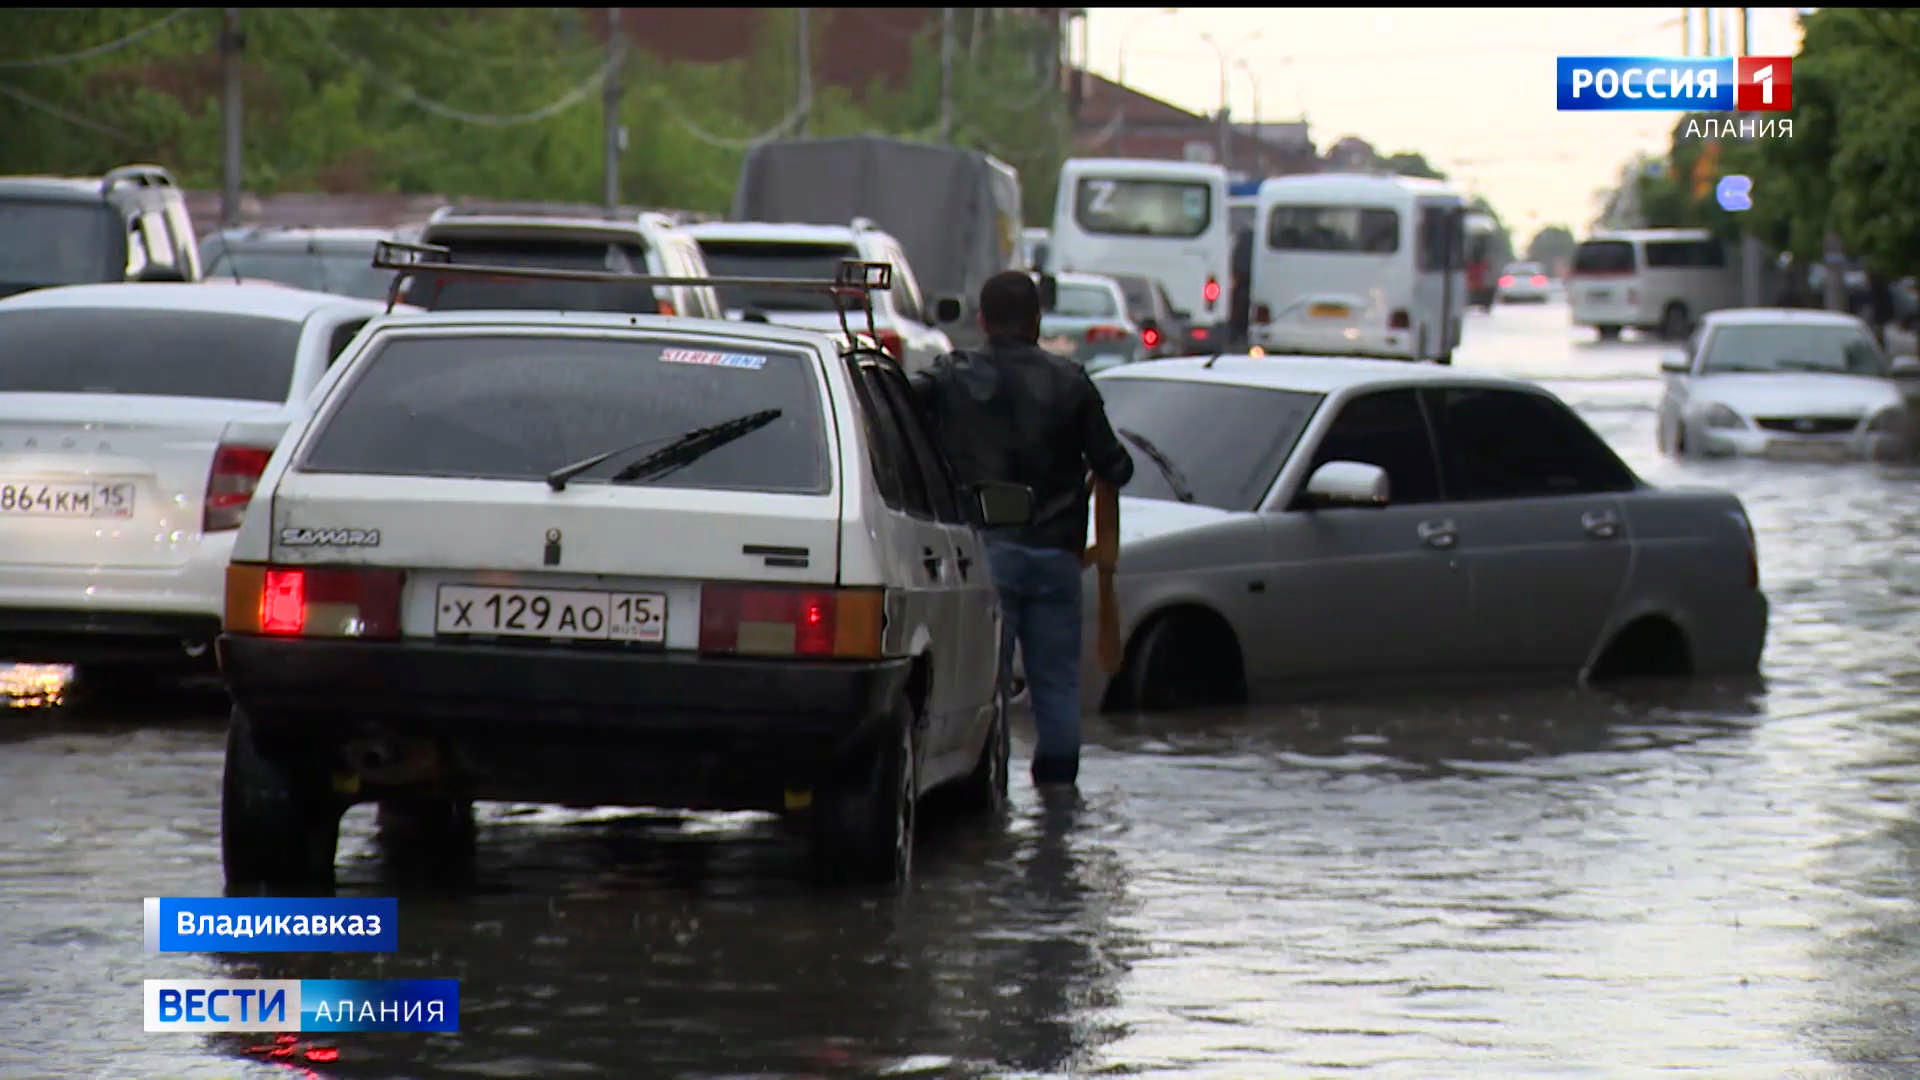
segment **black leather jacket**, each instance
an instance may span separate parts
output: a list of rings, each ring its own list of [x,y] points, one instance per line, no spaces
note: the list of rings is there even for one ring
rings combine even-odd
[[[1033,491],[1035,511],[1029,526],[993,532],[989,537],[1030,546],[1082,552],[1087,542],[1089,499],[1087,471],[1119,488],[1133,475],[1133,461],[1114,434],[1098,391],[1082,366],[1025,342],[994,336],[984,352],[960,351],[939,358],[929,370],[913,375],[910,380],[963,485],[997,482],[1027,485]]]

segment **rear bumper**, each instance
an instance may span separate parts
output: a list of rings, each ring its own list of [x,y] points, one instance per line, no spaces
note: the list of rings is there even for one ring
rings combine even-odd
[[[131,664],[161,666],[211,664],[210,648],[221,627],[219,617],[128,611],[47,609],[0,607],[0,656],[13,662],[71,664]]]
[[[1329,320],[1325,325],[1303,322],[1280,322],[1252,325],[1250,332],[1251,343],[1260,346],[1270,352],[1341,356],[1380,356],[1412,359],[1417,349],[1413,332],[1362,326],[1352,326]]]
[[[222,634],[217,653],[231,694],[262,740],[332,757],[337,769],[363,775],[360,798],[377,798],[383,788],[432,786],[483,799],[725,809],[781,809],[786,787],[811,787],[823,772],[858,755],[885,733],[911,661],[835,662],[710,658],[670,653],[616,653],[440,643],[286,640]],[[368,753],[406,767],[370,769]]]
[[[210,647],[219,630],[224,608],[225,570],[232,548],[234,532],[206,534],[187,559],[175,566],[147,568],[0,563],[0,655],[25,661],[54,663],[185,662]]]

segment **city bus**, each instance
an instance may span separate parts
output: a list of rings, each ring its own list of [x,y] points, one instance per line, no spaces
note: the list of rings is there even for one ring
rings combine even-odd
[[[1159,281],[1177,308],[1188,315],[1191,326],[1209,329],[1217,338],[1227,319],[1226,289],[1232,273],[1227,170],[1216,164],[1136,159],[1076,158],[1065,161],[1060,174],[1048,269],[1054,272],[1139,274]]]

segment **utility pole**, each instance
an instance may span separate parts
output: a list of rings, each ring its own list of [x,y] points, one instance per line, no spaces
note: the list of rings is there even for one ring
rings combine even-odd
[[[1693,48],[1693,8],[1684,8],[1682,12],[1683,46],[1683,56],[1690,57],[1694,55]]]
[[[1750,8],[1742,7],[1739,11],[1740,43],[1740,50],[1739,55],[1744,57],[1751,54],[1750,19]]]
[[[812,95],[810,9],[803,7],[796,9],[797,38],[798,42],[797,64],[801,114],[797,126],[797,132],[802,138],[810,134],[810,112]]]
[[[604,162],[603,199],[606,216],[610,218],[617,216],[621,204],[620,161],[626,140],[622,121],[623,75],[627,44],[622,25],[620,8],[608,8],[607,12],[608,58],[608,71],[603,87]]]
[[[222,201],[222,227],[233,228],[239,227],[241,214],[243,154],[242,137],[242,82],[244,39],[240,27],[241,8],[225,8],[220,40],[224,85],[223,101],[224,155]]]
[[[953,136],[953,100],[955,55],[954,26],[955,9],[946,7],[941,9],[941,38],[940,42],[941,76],[939,130],[939,141],[943,144],[951,144]]]

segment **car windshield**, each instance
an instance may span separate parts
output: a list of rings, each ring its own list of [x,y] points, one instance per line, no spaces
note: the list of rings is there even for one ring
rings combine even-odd
[[[288,397],[302,326],[300,321],[221,312],[125,307],[61,307],[0,309],[0,393],[108,394],[280,402]]]
[[[296,248],[238,247],[223,251],[216,240],[204,276],[209,279],[237,276],[246,279],[262,279],[304,289],[359,298],[385,300],[394,276],[392,271],[376,269],[371,264],[375,246],[369,242],[362,250],[336,247],[317,251]]]
[[[1877,347],[1865,333],[1851,326],[1763,325],[1728,325],[1715,328],[1708,337],[1701,365],[1702,374],[1749,373],[1825,373],[1876,376],[1887,375],[1887,366]]]
[[[26,288],[113,281],[125,278],[126,256],[124,230],[116,214],[102,203],[28,199],[0,199],[0,296]]]
[[[1396,210],[1353,206],[1276,206],[1269,215],[1268,246],[1274,250],[1370,254],[1395,254],[1400,246],[1400,219]]]
[[[842,260],[859,258],[857,250],[850,244],[702,240],[700,246],[710,276],[733,277],[835,280]],[[723,307],[731,311],[755,309],[767,312],[835,312],[832,298],[826,294],[794,290],[718,286]]]
[[[1106,377],[1096,381],[1113,427],[1138,433],[1163,454],[1187,481],[1198,504],[1234,511],[1256,510],[1323,397],[1319,394],[1174,379]],[[1137,467],[1124,495],[1178,502],[1178,496],[1159,469],[1137,445],[1122,439]]]
[[[1058,283],[1056,302],[1050,314],[1068,318],[1110,318],[1119,316],[1119,309],[1111,289],[1100,285]]]
[[[1510,265],[1504,269],[1503,274],[1518,277],[1534,276],[1543,274],[1543,270],[1538,264],[1530,263],[1517,263]]]
[[[1629,241],[1617,240],[1591,240],[1578,245],[1572,261],[1572,271],[1577,274],[1633,272],[1636,268],[1636,259],[1633,245]]]
[[[1169,239],[1193,239],[1205,233],[1213,221],[1212,188],[1206,182],[1115,178],[1081,178],[1075,192],[1075,222],[1089,234],[1134,236]]]
[[[556,468],[618,448],[657,440],[663,444],[691,430],[768,409],[780,409],[781,417],[671,473],[647,479],[650,486],[823,494],[832,483],[815,360],[796,350],[691,339],[639,340],[631,337],[496,333],[447,335],[396,335],[374,344],[301,465],[306,471],[371,475],[541,481]],[[603,483],[624,461],[582,474],[573,484]]]
[[[433,310],[557,310],[655,313],[660,303],[652,285],[609,282],[437,276],[425,272],[410,281],[407,302]],[[648,272],[644,249],[634,244],[622,244],[557,241],[529,242],[464,240],[459,237],[441,238],[429,236],[425,242],[449,247],[454,262],[643,274]]]

